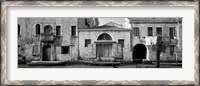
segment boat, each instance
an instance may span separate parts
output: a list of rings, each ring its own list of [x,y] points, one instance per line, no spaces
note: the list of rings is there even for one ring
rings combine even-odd
[[[60,65],[64,65],[69,61],[30,61],[32,62],[27,62],[28,65],[35,66],[53,66]]]
[[[111,66],[116,65],[120,65],[121,63],[121,62],[107,61],[96,61],[90,60],[92,61],[88,60],[80,60],[80,62],[93,65],[113,65]]]

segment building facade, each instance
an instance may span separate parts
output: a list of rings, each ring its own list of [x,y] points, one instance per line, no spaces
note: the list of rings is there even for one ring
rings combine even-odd
[[[21,57],[25,57],[27,61],[51,61],[70,60],[77,59],[78,51],[78,42],[77,36],[78,38],[77,31],[77,18],[18,18],[18,50],[19,58]]]
[[[129,18],[131,26],[131,40],[133,60],[139,58],[140,58],[152,61],[156,61],[156,45],[158,36],[161,36],[162,38],[163,45],[162,47],[162,51],[160,56],[160,60],[163,61],[182,61],[182,18]]]
[[[124,28],[120,25],[113,22],[110,22],[102,26],[98,26],[99,24],[98,18],[18,18],[18,51],[19,57],[25,57],[27,61],[53,61],[80,60],[78,59],[87,60],[99,60],[128,61],[145,60],[152,61],[156,61],[156,47],[158,35],[162,37],[162,52],[160,56],[160,61],[182,61],[182,18],[126,18],[129,22],[131,26],[130,28]]]
[[[80,57],[82,57],[84,59],[99,59],[104,60],[102,59],[109,60],[109,59],[111,60],[113,59],[124,60],[124,61],[132,59],[129,57],[131,56],[130,47],[130,29],[125,29],[112,24],[108,23],[108,24],[101,26],[88,29],[80,29],[78,30],[79,36],[79,47]]]

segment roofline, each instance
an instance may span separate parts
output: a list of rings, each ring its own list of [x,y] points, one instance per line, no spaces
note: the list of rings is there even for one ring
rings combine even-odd
[[[123,25],[116,23],[112,21],[109,22],[105,24],[100,26],[109,25],[107,24],[111,23],[115,24],[121,26]]]
[[[78,31],[132,31],[129,29],[78,29]]]
[[[174,23],[181,23],[182,22],[182,18],[181,20],[179,19],[183,17],[143,17],[139,18],[141,17],[137,18],[138,17],[134,18],[128,18],[130,23],[137,23],[135,24],[140,23],[171,23],[169,24]]]

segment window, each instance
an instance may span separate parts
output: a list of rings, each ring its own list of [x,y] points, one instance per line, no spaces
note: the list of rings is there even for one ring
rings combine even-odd
[[[69,54],[70,47],[68,46],[62,46],[61,49],[61,53],[64,54]]]
[[[175,28],[173,27],[168,28],[170,29],[169,33],[170,31],[169,35],[170,33],[170,38],[173,39],[174,39],[175,35]]]
[[[156,28],[157,36],[162,35],[162,28],[160,27],[158,27]]]
[[[98,40],[112,40],[112,37],[108,34],[106,33],[104,33],[100,35],[99,36],[97,39]]]
[[[71,26],[71,34],[72,36],[76,36],[76,26]]]
[[[88,47],[89,44],[91,44],[91,39],[85,39],[85,47]]]
[[[148,27],[148,36],[153,36],[153,28],[152,27]]]
[[[124,47],[124,39],[118,39],[118,43],[121,44],[121,47]]]
[[[170,55],[173,55],[174,53],[174,45],[171,45],[170,48]]]
[[[56,35],[59,36],[60,36],[61,26],[56,26]]]
[[[139,27],[134,27],[134,36],[139,36]]]
[[[35,54],[38,54],[38,45],[34,45],[33,48],[33,52],[31,53]]]
[[[36,35],[40,35],[40,25],[38,24],[36,24]]]
[[[52,34],[53,33],[53,29],[52,26],[48,25],[47,24],[44,28],[44,34]]]
[[[18,23],[18,36],[20,36],[20,25]]]

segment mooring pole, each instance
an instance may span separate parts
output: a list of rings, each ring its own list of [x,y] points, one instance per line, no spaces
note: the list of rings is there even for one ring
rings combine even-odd
[[[156,67],[159,68],[160,66],[160,51],[159,47],[161,46],[157,45],[157,56],[156,54],[157,58],[157,59],[156,63],[157,61]]]
[[[163,42],[162,41],[162,36],[158,36],[157,41],[157,42],[156,48],[157,46],[156,54],[156,59],[157,57],[156,62],[156,67],[159,68],[160,66],[160,57],[161,47]]]

